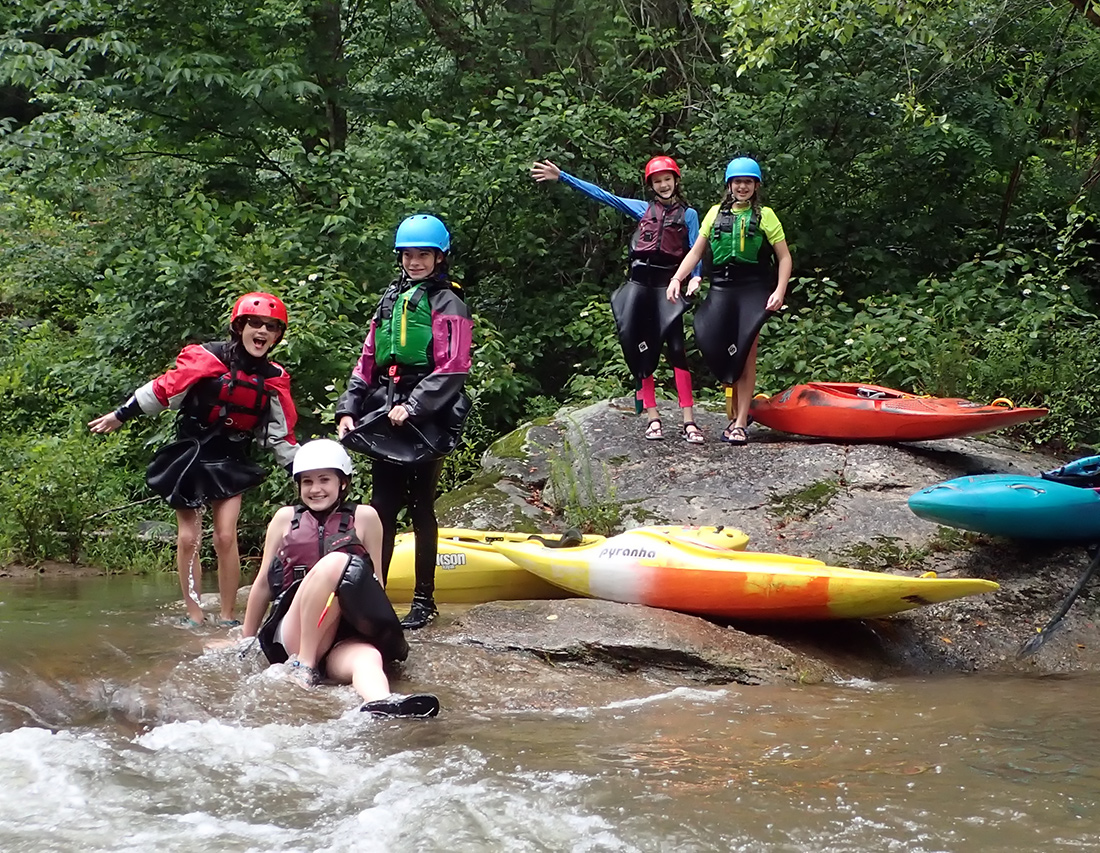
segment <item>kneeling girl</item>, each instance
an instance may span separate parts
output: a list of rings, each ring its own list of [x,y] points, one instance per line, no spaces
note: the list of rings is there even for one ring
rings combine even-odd
[[[427,694],[401,696],[391,692],[384,664],[405,659],[409,651],[403,631],[382,586],[381,565],[382,525],[373,508],[346,500],[354,466],[340,443],[324,438],[302,446],[294,460],[293,473],[299,487],[301,504],[280,508],[268,526],[261,568],[249,594],[243,631],[245,637],[257,636],[265,656],[273,665],[290,660],[291,677],[307,689],[317,684],[323,675],[333,681],[352,685],[365,702],[361,709],[377,714],[432,717],[439,711],[438,699]],[[260,622],[270,602],[270,613],[261,626]]]

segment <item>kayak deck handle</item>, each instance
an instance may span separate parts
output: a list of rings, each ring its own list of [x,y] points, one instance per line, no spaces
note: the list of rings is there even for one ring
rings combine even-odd
[[[1005,397],[999,397],[991,402],[989,406],[996,407],[1000,407],[1015,408],[1014,402],[1010,399]]]

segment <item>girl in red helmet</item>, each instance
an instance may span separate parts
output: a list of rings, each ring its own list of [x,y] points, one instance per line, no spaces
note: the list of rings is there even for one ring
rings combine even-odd
[[[638,221],[630,246],[630,268],[627,281],[612,294],[611,303],[625,360],[635,379],[641,383],[640,396],[648,417],[645,439],[658,441],[664,437],[657,407],[653,374],[658,366],[662,344],[667,345],[668,359],[672,366],[683,419],[682,436],[689,443],[701,443],[704,435],[694,422],[692,383],[685,350],[682,318],[688,304],[681,298],[671,302],[665,298],[665,290],[674,271],[696,240],[699,229],[698,213],[684,200],[680,190],[680,169],[671,156],[656,156],[647,163],[643,176],[656,197],[650,202],[615,196],[593,184],[582,181],[563,171],[550,161],[536,162],[530,171],[536,181],[560,181]],[[701,267],[697,265],[693,275],[698,279]]]
[[[239,624],[234,616],[240,573],[237,528],[242,493],[264,481],[267,472],[249,457],[253,439],[271,451],[280,465],[289,468],[297,448],[293,430],[298,417],[290,393],[290,374],[268,358],[269,351],[284,337],[288,316],[284,303],[270,294],[255,291],[237,299],[230,316],[230,340],[183,347],[172,369],[139,388],[121,407],[88,423],[94,433],[110,433],[138,414],[154,415],[166,409],[178,410],[176,440],[157,452],[147,468],[147,484],[177,511],[177,564],[189,623],[193,628],[204,621],[200,604],[201,570],[198,553],[202,529],[202,508],[211,505],[221,604],[220,624],[225,627]]]

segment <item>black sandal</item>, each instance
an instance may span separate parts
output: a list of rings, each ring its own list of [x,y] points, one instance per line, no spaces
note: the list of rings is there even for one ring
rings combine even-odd
[[[694,421],[683,422],[682,429],[682,436],[684,441],[690,444],[699,444],[704,443],[705,439],[702,431]]]
[[[646,440],[655,441],[664,439],[661,421],[658,417],[648,422],[644,436]]]
[[[721,439],[723,442],[739,446],[747,444],[747,432],[745,427],[739,426],[731,422],[727,428],[723,431]]]

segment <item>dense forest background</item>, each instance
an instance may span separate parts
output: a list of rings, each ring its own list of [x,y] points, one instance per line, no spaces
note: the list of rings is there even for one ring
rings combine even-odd
[[[292,328],[274,357],[291,370],[305,437],[324,433],[379,293],[395,272],[392,231],[411,212],[437,213],[452,229],[456,270],[478,321],[471,389],[477,401],[466,443],[448,464],[448,487],[471,475],[486,444],[523,419],[548,413],[561,403],[630,392],[606,298],[622,277],[629,222],[559,185],[535,185],[527,175],[532,160],[544,157],[619,194],[642,197],[641,165],[656,152],[679,158],[687,195],[701,211],[719,199],[723,164],[739,153],[763,162],[766,197],[785,225],[796,266],[787,309],[763,333],[759,382],[769,392],[811,378],[878,382],[917,391],[1049,405],[1053,414],[1023,433],[1026,440],[1076,447],[1099,439],[1100,237],[1100,9],[1095,0],[908,1],[726,0],[608,2],[566,0],[7,0],[0,13],[0,557],[76,557],[108,564],[164,561],[154,548],[135,552],[131,539],[102,534],[166,512],[144,489],[143,470],[153,447],[171,434],[172,418],[141,419],[109,439],[88,436],[84,424],[165,367],[184,342],[222,338],[233,297],[252,288],[270,290],[288,302]],[[289,491],[280,473],[245,508],[253,530]],[[696,376],[702,397],[719,393],[700,364]]]

